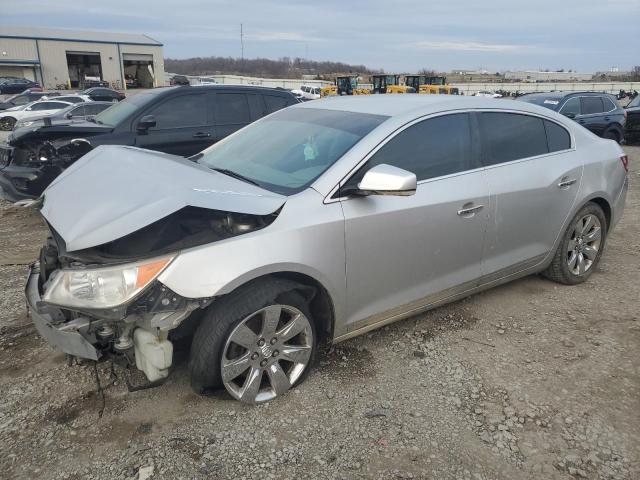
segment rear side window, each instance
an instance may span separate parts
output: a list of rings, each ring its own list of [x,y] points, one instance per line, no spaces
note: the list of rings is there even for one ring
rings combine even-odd
[[[616,106],[609,97],[602,97],[603,105],[603,112],[609,112],[615,109],[617,107]]]
[[[581,97],[581,104],[582,114],[584,115],[600,113],[604,111],[602,99],[601,97],[590,96],[588,97]]]
[[[553,122],[545,120],[544,124],[546,132],[549,152],[553,152],[571,149],[571,140],[568,130]]]
[[[250,111],[252,120],[256,120],[262,117],[266,114],[264,104],[261,95],[252,94],[247,95],[249,103]]]
[[[348,183],[350,185],[357,185],[368,170],[374,166],[382,164],[388,164],[415,173],[418,181],[460,172],[474,168],[472,157],[470,119],[468,114],[458,114],[446,115],[426,120],[405,129],[384,145]]]
[[[169,99],[151,110],[149,114],[153,115],[156,121],[156,125],[155,129],[162,129],[198,126],[206,125],[207,114],[205,96],[203,95],[181,95]]]
[[[88,103],[84,106],[86,114],[87,115],[96,115],[106,109],[110,107],[112,105],[94,104]]]
[[[68,113],[74,116],[82,116],[87,115],[85,107],[85,105],[78,105],[70,110]]]
[[[548,153],[547,139],[544,124],[541,118],[521,114],[484,112],[479,115],[480,129],[484,147],[484,165],[493,165],[543,154]]]
[[[230,93],[220,93],[215,95],[215,110],[216,122],[219,124],[246,124],[250,123],[250,115],[247,97],[245,94]]]
[[[287,99],[283,97],[270,95],[264,95],[264,99],[266,104],[267,113],[272,113],[276,111],[286,107],[288,104]]]

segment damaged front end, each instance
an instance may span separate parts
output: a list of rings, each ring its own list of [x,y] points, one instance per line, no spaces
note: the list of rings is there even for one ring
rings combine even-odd
[[[173,338],[193,322],[186,322],[214,301],[215,292],[204,298],[184,298],[157,279],[181,260],[180,252],[257,231],[268,226],[277,218],[285,201],[284,197],[209,169],[179,157],[128,147],[103,146],[93,150],[58,177],[45,191],[40,211],[48,225],[51,235],[41,252],[39,261],[31,267],[26,294],[33,321],[41,335],[53,345],[70,355],[93,360],[111,358],[142,370],[152,385],[167,379],[173,358]],[[202,268],[215,268],[214,264]]]
[[[72,252],[66,251],[64,239],[50,226],[52,234],[41,251],[40,260],[31,266],[26,289],[26,295],[31,317],[40,334],[51,344],[71,356],[92,360],[111,359],[127,367],[134,365],[145,374],[151,387],[160,384],[168,377],[173,358],[173,333],[197,310],[204,309],[214,301],[212,297],[196,299],[181,297],[156,279],[178,255],[180,250],[214,242],[263,228],[271,223],[277,216],[277,212],[270,215],[256,215],[232,213],[193,207],[186,207],[122,238],[94,247]]]
[[[49,184],[67,168],[94,148],[88,139],[82,138],[62,138],[47,140],[42,140],[38,138],[30,138],[15,140],[10,138],[9,145],[0,147],[0,155],[3,159],[1,171],[0,186],[9,200],[15,201],[39,197]]]

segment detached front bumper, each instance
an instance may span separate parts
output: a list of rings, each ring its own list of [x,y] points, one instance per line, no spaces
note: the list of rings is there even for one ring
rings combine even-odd
[[[91,325],[89,319],[83,318],[77,318],[65,323],[61,309],[50,306],[42,302],[38,286],[40,271],[38,262],[31,265],[26,286],[25,293],[29,315],[38,332],[49,344],[66,353],[78,357],[94,360],[98,360],[100,354],[87,338],[81,333]]]

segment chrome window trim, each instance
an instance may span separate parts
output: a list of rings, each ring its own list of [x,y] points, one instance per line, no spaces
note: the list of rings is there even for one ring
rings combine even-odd
[[[331,198],[339,188],[369,160],[374,155],[385,145],[402,132],[408,128],[420,122],[441,116],[464,113],[511,113],[532,116],[553,122],[569,133],[571,144],[571,148],[547,153],[535,156],[522,158],[487,166],[483,166],[472,169],[418,181],[417,185],[468,174],[503,166],[546,157],[553,156],[563,153],[571,152],[576,150],[575,141],[575,137],[571,129],[562,124],[557,120],[537,112],[525,112],[518,110],[498,108],[475,108],[471,109],[450,110],[443,112],[438,112],[425,115],[416,118],[402,125],[392,132],[380,142],[343,177],[331,190],[324,198],[323,203],[328,204],[340,201],[350,200],[356,197],[351,196]]]
[[[580,95],[567,98],[557,112],[561,114],[562,109],[568,101],[574,98],[578,98],[580,101],[580,105],[582,109],[581,100],[582,98],[586,98],[593,97],[597,96],[603,99],[607,98],[613,106],[614,108],[610,110],[598,113],[586,114],[581,114],[576,116],[576,118],[592,117],[593,116],[610,114],[612,112],[616,112],[617,108],[616,104],[610,99],[604,95]]]

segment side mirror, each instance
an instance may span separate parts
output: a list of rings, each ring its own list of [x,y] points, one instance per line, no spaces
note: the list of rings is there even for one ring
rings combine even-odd
[[[65,116],[65,118],[70,119],[74,116],[70,113],[67,113]]]
[[[148,129],[156,126],[156,121],[153,115],[144,115],[139,121],[137,125],[137,128],[138,132],[144,132],[146,133]]]
[[[563,113],[563,115],[565,115],[567,117],[571,119],[574,119],[576,116],[576,114],[571,112],[566,112],[568,113]]]
[[[368,170],[358,185],[359,193],[363,195],[384,195],[407,196],[415,194],[417,186],[417,179],[414,173],[386,164],[380,164]]]

